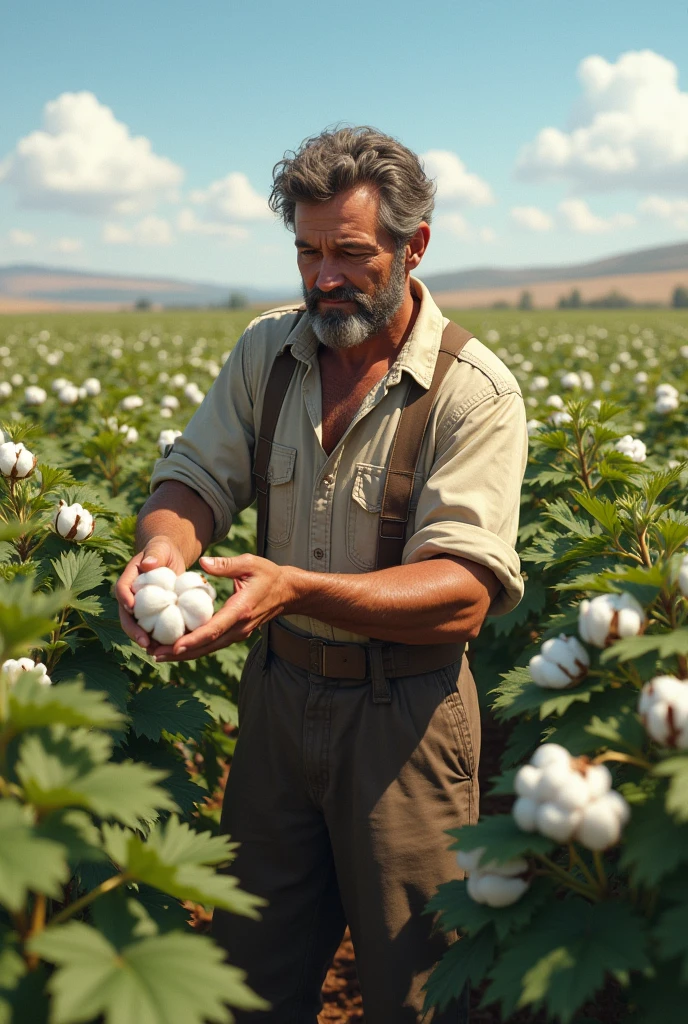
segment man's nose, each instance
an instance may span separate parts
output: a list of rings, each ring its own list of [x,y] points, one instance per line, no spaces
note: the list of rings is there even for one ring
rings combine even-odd
[[[343,286],[346,284],[346,278],[339,268],[336,260],[323,258],[315,284],[323,292],[330,291]]]

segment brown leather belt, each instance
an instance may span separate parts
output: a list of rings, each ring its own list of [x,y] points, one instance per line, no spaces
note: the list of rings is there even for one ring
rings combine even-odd
[[[417,675],[443,668],[461,660],[466,645],[454,643],[427,645],[411,645],[384,643],[363,644],[334,642],[299,635],[271,621],[268,627],[268,642],[271,650],[286,661],[311,673],[330,678],[364,680],[373,674],[371,660],[373,651],[376,660],[381,656],[385,677],[392,678]]]

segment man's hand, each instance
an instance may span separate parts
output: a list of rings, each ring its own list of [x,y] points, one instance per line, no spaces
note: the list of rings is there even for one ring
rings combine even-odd
[[[126,566],[115,587],[115,595],[119,605],[119,617],[124,632],[139,645],[150,650],[157,649],[157,645],[142,629],[133,616],[134,598],[132,586],[138,575],[160,567],[169,567],[178,575],[186,570],[184,559],[179,549],[167,537],[152,537],[145,546],[142,551],[135,555]]]
[[[283,612],[290,595],[285,569],[264,558],[249,554],[226,558],[201,557],[201,568],[210,575],[234,579],[234,593],[207,624],[183,636],[171,646],[160,645],[155,650],[156,661],[191,660],[211,653],[248,638],[254,630]]]

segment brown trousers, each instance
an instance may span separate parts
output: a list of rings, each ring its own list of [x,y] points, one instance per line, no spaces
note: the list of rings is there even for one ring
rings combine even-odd
[[[229,961],[247,972],[247,984],[272,1004],[269,1012],[235,1012],[239,1024],[315,1024],[322,1005],[321,986],[348,923],[354,946],[366,1024],[448,1024],[466,1020],[466,1010],[454,1002],[441,1015],[436,1009],[422,1017],[423,985],[455,934],[446,935],[434,928],[436,917],[422,912],[439,884],[462,875],[444,830],[477,821],[480,723],[476,687],[466,661],[422,675],[390,680],[392,704],[373,704],[370,681],[334,680],[311,674],[277,657],[263,642],[251,650],[240,682],[238,737],[223,806],[222,830],[241,845],[229,869],[243,889],[269,900],[258,921],[216,910],[212,933],[227,952]]]

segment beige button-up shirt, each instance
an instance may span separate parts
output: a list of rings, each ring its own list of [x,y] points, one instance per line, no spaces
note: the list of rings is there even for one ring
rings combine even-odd
[[[267,380],[275,356],[289,344],[297,365],[279,417],[268,471],[270,493],[266,556],[276,563],[293,565],[315,572],[364,573],[375,568],[378,526],[386,468],[407,390],[407,375],[426,387],[430,385],[446,320],[421,281],[411,278],[412,286],[422,303],[414,328],[389,371],[371,390],[330,456],[322,448],[321,388],[317,352],[319,343],[305,316],[297,324],[295,307],[270,311],[256,318],[243,333],[205,398],[166,458],[156,461],[150,490],[165,480],[177,480],[194,489],[210,505],[215,521],[214,541],[226,538],[234,514],[252,504],[255,494],[252,466]],[[500,359],[476,339],[470,339],[443,380],[428,423],[415,480],[402,563],[417,562],[445,552],[487,565],[503,585],[490,610],[492,616],[512,610],[524,592],[515,548],[521,487],[528,447],[525,411],[518,383]],[[365,637],[299,614],[283,617],[289,627],[330,640],[363,642]]]

